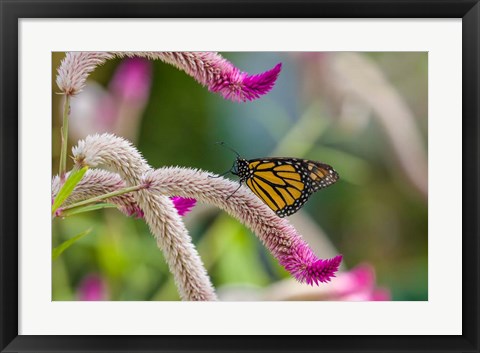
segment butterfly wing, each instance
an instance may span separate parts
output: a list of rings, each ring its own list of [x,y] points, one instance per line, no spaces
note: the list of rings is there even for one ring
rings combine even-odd
[[[339,178],[338,173],[330,166],[326,164],[314,161],[307,160],[303,160],[303,168],[307,174],[308,177],[307,180],[312,191],[315,192],[323,188],[325,188],[335,183]]]
[[[254,172],[243,176],[242,180],[244,180],[249,188],[273,210],[280,217],[284,217],[292,214],[298,211],[308,199],[313,192],[333,184],[338,178],[338,174],[328,165],[318,162],[293,158],[266,158],[262,159],[249,160],[248,163],[249,170]]]

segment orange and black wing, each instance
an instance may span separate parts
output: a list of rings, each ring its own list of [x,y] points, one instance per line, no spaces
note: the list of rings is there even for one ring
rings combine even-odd
[[[249,160],[249,169],[254,172],[244,179],[248,187],[261,199],[280,217],[284,217],[292,214],[298,211],[308,199],[311,194],[316,191],[332,184],[338,179],[338,175],[330,166],[318,162],[293,158],[267,158],[263,159]]]

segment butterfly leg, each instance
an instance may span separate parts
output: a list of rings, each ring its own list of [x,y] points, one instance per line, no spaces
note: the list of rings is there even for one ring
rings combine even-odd
[[[227,200],[237,192],[240,188],[242,184],[240,180],[238,188],[231,194],[225,199]]]

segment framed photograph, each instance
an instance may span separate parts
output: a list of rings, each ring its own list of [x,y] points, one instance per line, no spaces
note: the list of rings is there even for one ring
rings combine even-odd
[[[351,352],[365,351],[478,352],[478,157],[480,4],[471,1],[327,2],[175,2],[2,2],[1,81],[1,298],[0,352],[220,351]]]

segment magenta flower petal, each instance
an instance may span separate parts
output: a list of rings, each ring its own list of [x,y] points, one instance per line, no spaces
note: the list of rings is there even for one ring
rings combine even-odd
[[[180,216],[183,216],[190,212],[193,207],[194,207],[196,203],[196,199],[192,198],[175,197],[171,197],[171,201],[172,200],[177,211]]]
[[[302,241],[295,245],[291,245],[289,254],[282,254],[279,259],[281,264],[301,283],[306,283],[310,285],[328,282],[335,276],[342,259],[342,255],[338,255],[331,259],[326,259],[326,260],[317,258],[307,244]]]
[[[213,80],[207,84],[210,91],[220,93],[224,98],[239,102],[252,101],[267,93],[272,89],[281,70],[282,65],[280,62],[272,69],[260,74],[254,75],[249,75],[245,72],[241,72],[232,65],[228,69],[224,71]]]

